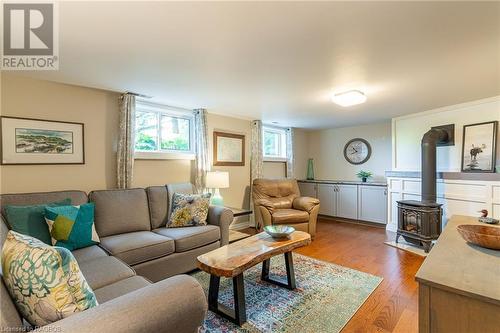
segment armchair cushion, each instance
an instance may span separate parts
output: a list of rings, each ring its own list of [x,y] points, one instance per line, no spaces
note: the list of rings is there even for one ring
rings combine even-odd
[[[309,221],[309,213],[305,211],[301,210],[293,209],[278,209],[273,212],[272,216],[272,220],[273,224],[284,224],[303,223]]]
[[[293,208],[296,209],[306,211],[310,213],[312,209],[320,203],[318,199],[310,197],[299,197],[294,199],[293,204]]]

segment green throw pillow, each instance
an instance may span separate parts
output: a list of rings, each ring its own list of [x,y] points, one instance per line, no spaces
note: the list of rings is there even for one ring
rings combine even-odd
[[[199,195],[174,193],[172,200],[172,212],[169,220],[166,226],[169,228],[180,227],[184,227],[206,225],[211,194],[209,193]]]
[[[91,246],[99,243],[99,238],[96,232],[94,222],[94,203],[89,203],[78,206],[45,207],[45,219],[48,225],[52,241],[52,245],[59,246],[72,250]]]
[[[77,262],[69,250],[59,247],[52,247],[34,238],[10,230],[3,246],[1,259],[3,276],[6,286],[19,311],[28,322],[35,326],[43,326],[98,305],[94,292],[89,286],[80,270]]]
[[[44,210],[46,206],[58,206],[71,205],[71,200],[70,198],[57,202],[47,204],[23,206],[15,206],[9,205],[5,207],[5,212],[7,221],[11,228],[13,230],[19,233],[34,237],[51,246],[51,239],[48,227],[44,218]]]

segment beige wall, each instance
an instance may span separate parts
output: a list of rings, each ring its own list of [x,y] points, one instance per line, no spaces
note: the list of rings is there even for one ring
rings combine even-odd
[[[285,178],[286,176],[286,163],[284,162],[271,162],[267,161],[269,162],[263,162],[263,177],[265,178],[276,179]]]
[[[250,165],[250,151],[251,129],[251,121],[227,117],[221,115],[209,113],[207,118],[209,135],[209,155],[211,161],[213,158],[213,131],[218,131],[245,135],[245,166],[212,166],[213,171],[229,171],[230,188],[226,189],[221,189],[221,194],[224,198],[224,201],[227,206],[238,208],[249,206]]]
[[[294,152],[295,156],[294,173],[294,177],[298,179],[305,179],[307,175],[307,160],[311,157],[309,151],[309,147],[308,142],[309,132],[302,129],[294,129]]]
[[[7,193],[75,189],[88,190],[114,188],[116,184],[115,178],[116,168],[116,148],[118,120],[118,93],[27,78],[18,75],[2,73],[1,84],[1,98],[2,115],[10,116],[81,122],[85,123],[85,147],[86,163],[82,165],[50,165],[0,166],[1,187],[0,192]],[[248,205],[248,188],[250,180],[250,147],[251,121],[238,119],[212,114],[208,116],[210,158],[212,155],[212,137],[214,129],[246,135],[246,164],[241,167],[214,167],[215,170],[229,170],[231,188],[221,190],[228,205],[238,207]],[[133,187],[142,187],[165,184],[172,182],[191,182],[192,160],[135,160]]]
[[[357,180],[356,173],[361,170],[369,171],[374,174],[374,180],[383,180],[386,171],[391,169],[391,123],[388,122],[374,124],[362,126],[339,128],[307,132],[307,148],[304,153],[304,148],[302,145],[296,154],[302,157],[295,162],[303,168],[303,177],[305,177],[305,171],[308,158],[314,158],[315,179],[352,180]],[[346,161],[343,155],[343,150],[346,143],[350,140],[357,137],[366,139],[370,144],[372,148],[372,154],[369,160],[365,163],[361,165],[353,165]]]
[[[86,163],[82,165],[50,165],[0,166],[0,193],[6,193],[46,191],[70,189],[80,189],[88,192],[95,189],[115,188],[116,182],[116,146],[118,127],[118,93],[95,89],[27,78],[19,75],[2,73],[1,84],[1,115],[10,116],[81,122],[85,123],[85,149]],[[213,167],[214,170],[228,171],[230,175],[230,188],[220,190],[227,205],[235,207],[249,207],[251,121],[239,119],[208,113],[209,142],[209,156],[212,161],[213,130],[244,134],[246,138],[246,158],[245,165],[240,167]],[[172,182],[190,182],[192,175],[192,160],[135,160],[133,187],[143,187],[154,185],[160,185]],[[295,144],[299,147],[295,171],[298,178],[302,178],[305,173],[305,163],[300,162],[301,156],[307,156],[303,148],[307,146],[307,133],[298,129],[295,135]],[[269,177],[278,177],[284,173],[284,164],[276,163],[264,163],[265,174]]]
[[[79,122],[85,123],[85,152],[86,160],[84,165],[26,165],[22,166],[8,165],[1,166],[1,193],[60,190],[65,189],[81,189],[87,191],[94,189],[110,188],[115,186],[115,149],[116,151],[118,94],[100,90],[30,79],[16,75],[2,73],[1,98],[2,116],[10,116]]]

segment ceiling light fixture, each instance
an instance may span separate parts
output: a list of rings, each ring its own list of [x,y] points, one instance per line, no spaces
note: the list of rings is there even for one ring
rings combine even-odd
[[[352,90],[344,92],[335,94],[332,97],[332,101],[337,104],[341,106],[346,107],[364,103],[367,99],[366,95],[362,92],[358,90]]]

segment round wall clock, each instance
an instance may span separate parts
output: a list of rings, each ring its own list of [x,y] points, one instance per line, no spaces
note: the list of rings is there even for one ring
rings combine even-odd
[[[345,145],[344,150],[344,156],[347,161],[352,164],[362,164],[366,162],[370,158],[371,154],[371,147],[369,143],[364,139],[360,138],[356,138],[351,140]]]

